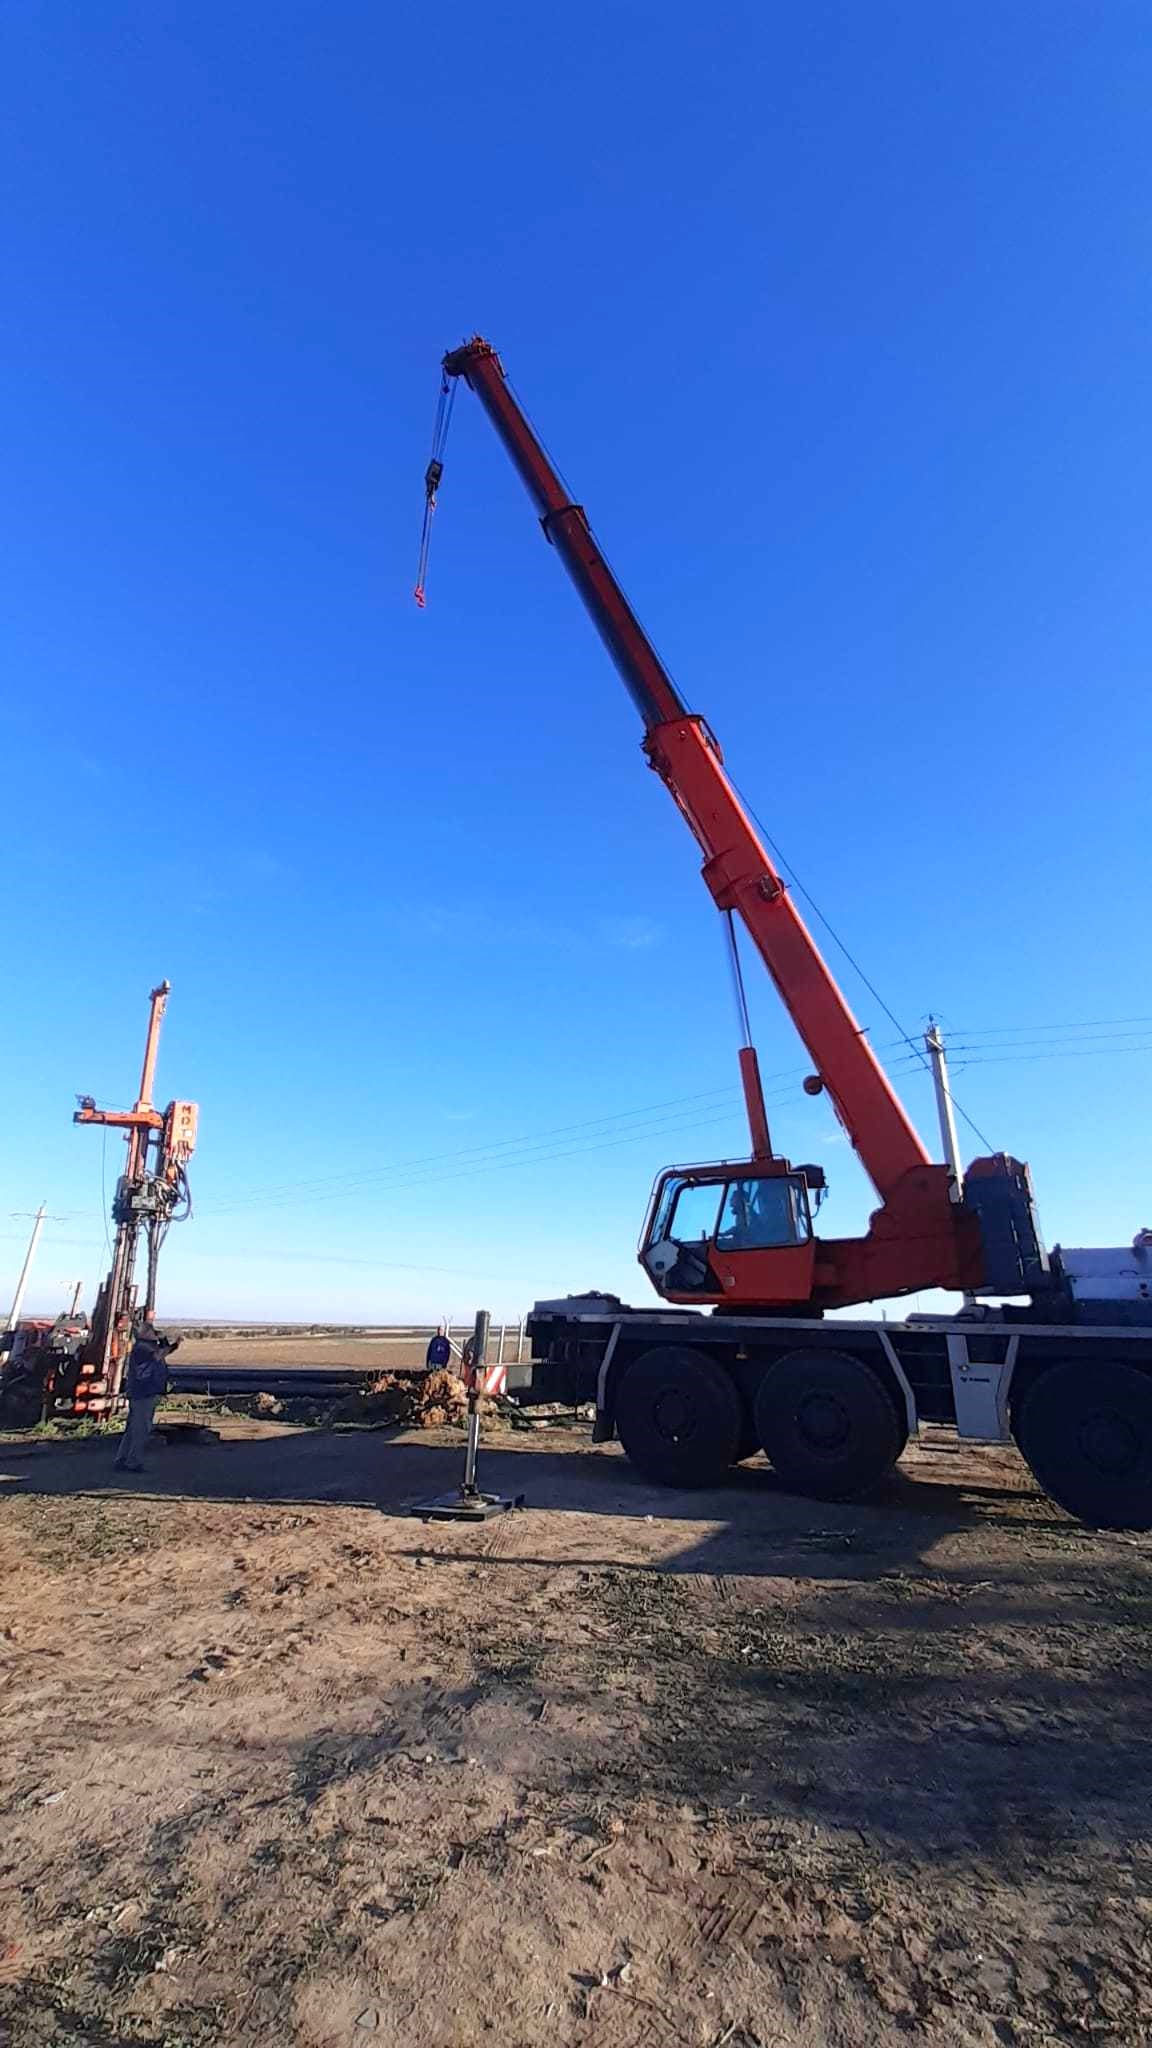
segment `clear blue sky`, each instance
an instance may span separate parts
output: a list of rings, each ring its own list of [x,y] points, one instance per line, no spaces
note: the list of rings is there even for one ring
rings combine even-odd
[[[490,334],[678,678],[796,868],[910,1031],[932,1010],[985,1057],[957,1073],[957,1093],[983,1132],[1033,1162],[1049,1238],[1118,1243],[1151,1218],[1148,1030],[1103,1040],[1064,1027],[1149,1016],[1148,895],[1150,17],[1143,0],[612,7],[161,4],[76,8],[14,0],[5,17],[3,415],[5,956],[0,1292],[37,1199],[50,1199],[37,1299],[103,1266],[100,1137],[69,1125],[74,1091],[131,1099],[150,983],[172,978],[159,1088],[202,1101],[196,1219],[170,1240],[161,1303],[168,1313],[379,1317],[519,1306],[537,1294],[596,1284],[642,1296],[632,1253],[651,1176],[667,1160],[738,1149],[734,1022],[719,933],[686,830],[639,755],[637,719],[473,399],[457,405],[424,615],[410,601],[439,354],[474,329]],[[768,989],[755,985],[764,1070],[793,1076],[776,1135],[832,1172],[831,1230],[862,1228],[869,1194],[823,1106],[798,1093],[804,1057]],[[880,1045],[897,1034],[847,969],[846,988]],[[907,1100],[931,1131],[930,1097],[913,1074]]]

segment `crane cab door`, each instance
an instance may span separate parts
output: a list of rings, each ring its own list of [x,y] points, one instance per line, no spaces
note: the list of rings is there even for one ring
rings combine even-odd
[[[670,1301],[793,1305],[809,1301],[813,1292],[815,1253],[807,1185],[799,1173],[728,1170],[718,1176],[672,1170],[663,1176],[655,1191],[639,1259],[658,1294]]]

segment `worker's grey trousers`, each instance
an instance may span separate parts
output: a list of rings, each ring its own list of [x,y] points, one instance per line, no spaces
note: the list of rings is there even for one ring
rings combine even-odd
[[[144,1453],[151,1435],[158,1396],[130,1399],[127,1423],[114,1464],[117,1468],[136,1469],[142,1466]]]

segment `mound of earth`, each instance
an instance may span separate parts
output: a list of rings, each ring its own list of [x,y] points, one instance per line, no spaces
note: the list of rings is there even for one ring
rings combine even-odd
[[[363,1391],[345,1396],[328,1409],[328,1423],[351,1422],[372,1423],[391,1422],[408,1427],[435,1428],[461,1418],[466,1411],[467,1397],[463,1384],[452,1372],[434,1371],[421,1376],[384,1373]]]

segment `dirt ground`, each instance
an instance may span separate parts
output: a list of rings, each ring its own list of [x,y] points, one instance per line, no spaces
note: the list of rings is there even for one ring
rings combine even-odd
[[[785,1496],[761,1466],[706,1494],[660,1493],[578,1433],[494,1436],[482,1480],[527,1497],[524,1510],[480,1528],[423,1524],[403,1511],[459,1477],[460,1435],[339,1435],[228,1421],[217,1444],[157,1449],[143,1478],[117,1478],[107,1443],[0,1445],[0,2038],[41,2048],[289,2043],[305,2048],[777,2048],[1140,2045],[1152,2038],[1152,1758],[1146,1730],[1152,1617],[1152,1539],[1084,1533],[1038,1495],[1013,1455],[939,1447],[911,1452],[882,1500],[837,1508]]]

